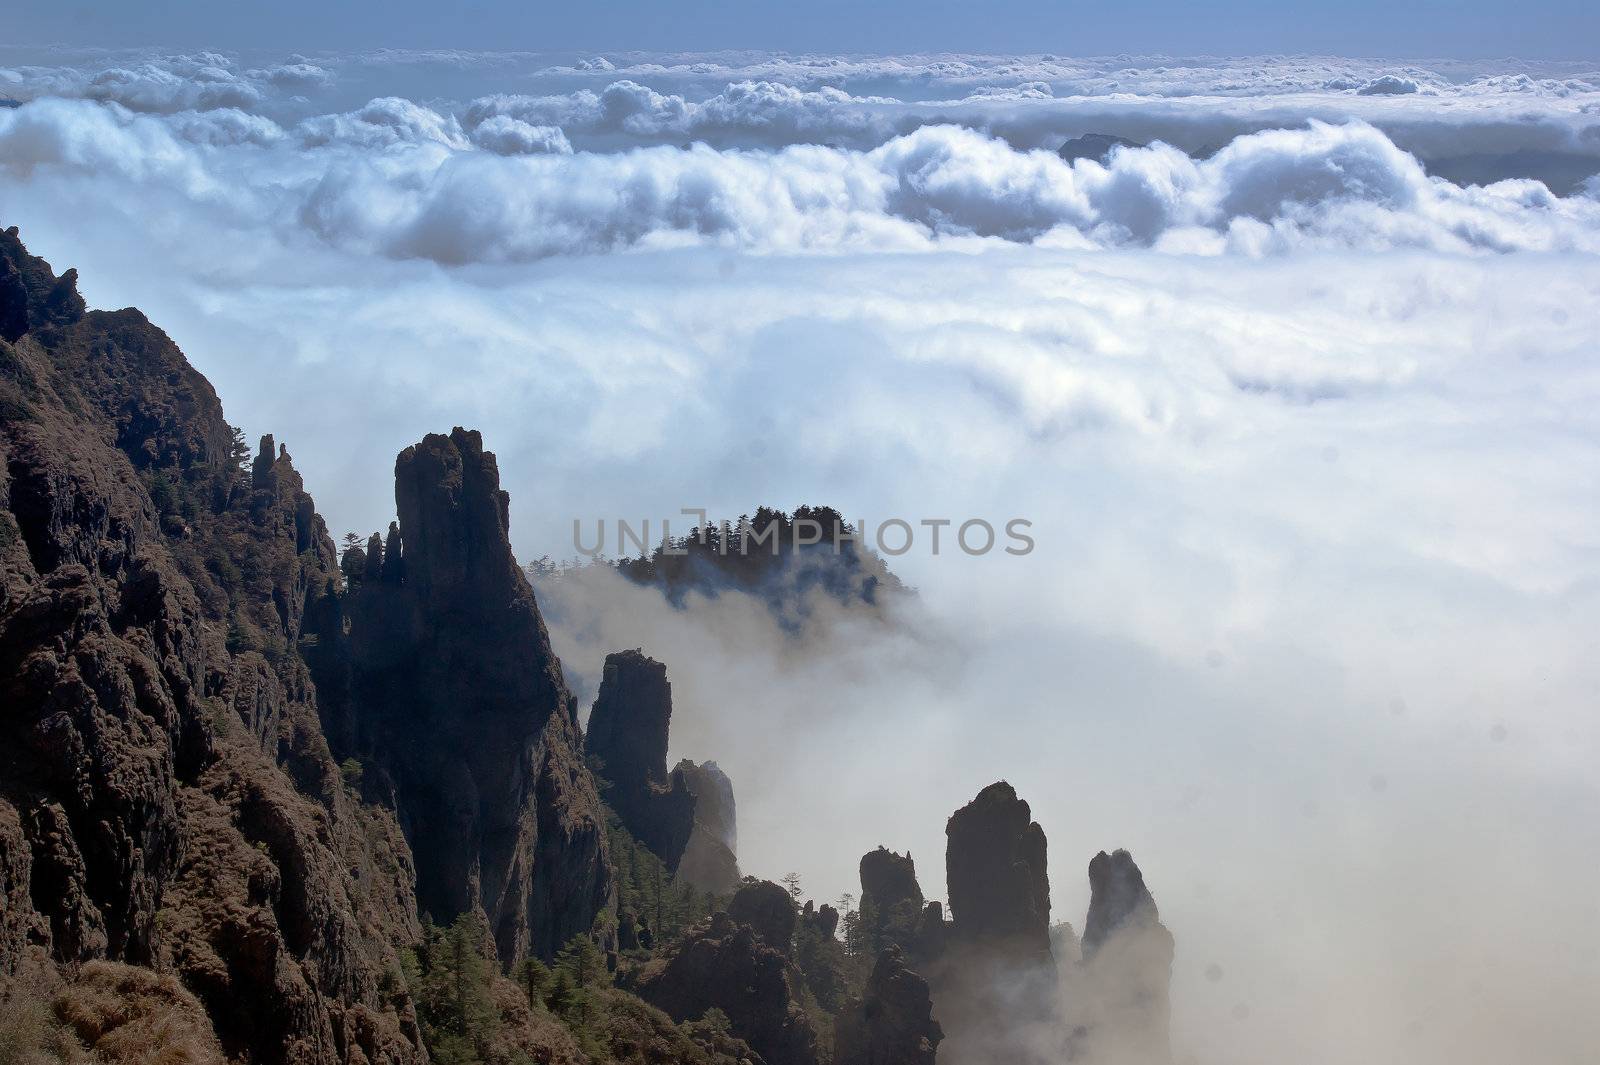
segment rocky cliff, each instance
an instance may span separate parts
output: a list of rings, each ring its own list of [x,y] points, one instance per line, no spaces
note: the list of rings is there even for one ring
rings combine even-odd
[[[770,882],[757,882],[741,888],[726,913],[718,913],[694,929],[660,959],[651,962],[636,976],[635,985],[640,996],[681,1022],[696,1018],[715,1008],[729,1017],[732,1033],[747,1042],[768,1065],[815,1065],[820,1060],[816,1033],[801,1005],[801,976],[788,955],[790,939],[797,921],[792,900],[783,888]]]
[[[917,953],[919,926],[923,915],[924,901],[911,854],[899,855],[882,846],[863,856],[859,865],[861,921],[868,951],[875,953],[889,945]]]
[[[989,786],[948,820],[946,866],[951,921],[943,924],[940,913],[926,913],[920,929],[936,1013],[947,1037],[942,1058],[957,1065],[977,1065],[998,1059],[1017,1063],[1057,1061],[1065,1041],[1060,1023],[1056,965],[1050,950],[1047,842],[1041,826],[1032,820],[1030,806],[1004,781]]]
[[[900,949],[890,946],[879,955],[862,995],[840,1014],[836,1027],[834,1065],[934,1065],[943,1030],[934,1018],[928,983],[905,966]]]
[[[1139,869],[1125,851],[1097,855],[1082,947],[1064,931],[1053,957],[1045,835],[1026,803],[1003,781],[985,789],[947,822],[950,916],[924,900],[911,857],[880,848],[862,858],[860,913],[806,905],[772,882],[738,882],[733,787],[713,763],[665,769],[672,699],[664,668],[636,650],[608,658],[586,751],[603,765],[625,824],[610,844],[599,786],[585,761],[585,738],[532,591],[509,549],[509,500],[478,434],[458,428],[405,449],[395,463],[396,521],[339,556],[286,447],[268,435],[252,450],[227,422],[211,386],[138,311],[90,312],[65,275],[23,249],[13,229],[0,234],[0,1048],[18,1031],[18,1003],[46,1011],[67,1046],[54,1060],[197,1065],[424,1065],[431,1047],[515,1047],[540,1060],[815,1064],[829,1056],[818,1036],[836,1018],[840,1064],[1057,1062],[1072,1056],[1165,1065],[1172,942]],[[618,883],[651,903],[653,935],[618,908]],[[630,932],[629,954],[611,954],[620,926]]]
[[[665,862],[669,871],[676,871],[689,841],[695,821],[695,797],[683,772],[666,770],[673,697],[665,666],[636,649],[608,654],[604,664],[602,680],[587,723],[586,751],[607,785],[605,798],[632,835]]]
[[[0,984],[53,993],[57,1013],[69,1013],[118,972],[84,963],[140,966],[182,981],[127,995],[121,1021],[137,1030],[192,1023],[195,1001],[220,1049],[241,1061],[289,1063],[424,1061],[406,992],[388,978],[417,929],[408,848],[392,813],[349,792],[323,738],[313,684],[301,654],[307,609],[339,586],[332,545],[286,453],[272,453],[252,472],[212,390],[165,335],[136,311],[88,312],[67,274],[26,253],[13,228],[0,239],[0,663]]]
[[[548,958],[573,935],[587,933],[614,904],[602,809],[593,778],[584,766],[576,710],[530,588],[509,547],[509,499],[500,486],[496,462],[477,433],[457,428],[449,436],[433,434],[402,452],[394,464],[398,521],[386,538],[371,537],[339,618],[324,618],[321,635],[343,651],[317,658],[319,683],[340,693],[335,734],[340,752],[375,768],[371,789],[393,803],[414,850],[419,905],[439,922],[473,909],[486,915],[500,960],[510,964],[530,955]]]
[[[685,758],[674,768],[674,775],[681,776],[694,799],[694,816],[693,827],[678,868],[678,875],[701,891],[720,896],[730,894],[738,887],[741,877],[737,857],[737,822],[733,783],[713,760],[699,765]]]

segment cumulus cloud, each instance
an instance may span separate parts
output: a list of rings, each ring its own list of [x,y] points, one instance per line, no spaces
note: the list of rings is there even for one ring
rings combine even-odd
[[[248,77],[264,81],[278,88],[296,92],[303,92],[323,88],[331,84],[335,79],[333,72],[301,56],[293,56],[288,62],[265,68],[253,69],[247,72]]]
[[[301,218],[324,239],[352,242],[388,255],[432,258],[443,262],[500,261],[690,241],[779,250],[886,245],[909,247],[945,239],[981,237],[1023,242],[1072,238],[1092,247],[1160,243],[1175,250],[1232,249],[1257,254],[1290,246],[1422,247],[1454,251],[1600,249],[1600,218],[1591,199],[1555,197],[1535,182],[1465,189],[1427,175],[1415,160],[1370,126],[1313,124],[1308,129],[1273,131],[1240,138],[1202,162],[1165,146],[1119,151],[1103,165],[1086,159],[1070,165],[1049,151],[1022,152],[966,129],[926,126],[866,153],[801,146],[765,153],[666,148],[501,160],[422,154],[407,159],[401,169],[361,159],[324,175],[306,199]],[[1198,229],[1215,236],[1210,246],[1184,238]]]
[[[102,106],[47,99],[0,111],[0,170],[24,180],[43,168],[141,183],[161,183],[186,195],[205,196],[216,185],[191,149],[174,137],[168,125],[116,105]]]
[[[928,125],[958,125],[1004,140],[1018,149],[1049,148],[1091,132],[1147,143],[1161,141],[1203,158],[1241,135],[1318,121],[1368,121],[1435,173],[1461,184],[1489,184],[1505,178],[1536,178],[1567,194],[1600,166],[1600,72],[1580,63],[1438,62],[1425,66],[1319,57],[1220,59],[949,55],[885,57],[730,53],[672,56],[622,54],[556,66],[532,53],[405,52],[388,50],[248,63],[217,53],[41,53],[45,63],[0,71],[9,95],[25,100],[52,96],[97,99],[158,115],[228,108],[268,118],[287,129],[308,120],[315,136],[372,138],[375,131],[346,117],[368,99],[394,93],[398,78],[411,89],[409,98],[447,120],[459,120],[466,140],[484,119],[502,114],[533,127],[558,127],[577,151],[608,151],[702,140],[714,147],[774,149],[801,143],[867,150]],[[501,149],[543,151],[558,142],[514,128],[516,136],[484,135]],[[411,134],[375,132],[378,141],[403,140]]]
[[[19,84],[33,97],[50,96],[75,97],[114,103],[139,112],[162,113],[219,108],[252,109],[264,101],[264,92],[255,79],[236,70],[230,59],[217,53],[201,53],[193,55],[158,58],[125,66],[112,66],[96,69],[67,67],[47,68],[34,67],[18,70]]]
[[[215,110],[180,112],[170,117],[166,124],[178,138],[189,142],[217,147],[251,144],[262,146],[274,144],[286,138],[286,132],[271,119],[234,108],[224,108]]]
[[[831,87],[808,90],[777,82],[740,82],[702,100],[692,101],[679,94],[664,94],[632,80],[612,82],[598,93],[584,89],[565,96],[494,95],[474,100],[463,112],[463,123],[470,129],[494,116],[508,116],[537,125],[558,125],[571,135],[623,134],[649,143],[690,139],[768,146],[859,138],[862,134],[884,135],[890,127],[885,120],[866,111],[870,106],[893,102],[882,98],[860,98]]]
[[[117,106],[46,99],[0,114],[0,134],[18,147],[6,164],[16,170],[51,165],[90,171],[101,164],[187,189],[242,183],[251,202],[297,221],[321,239],[399,258],[426,258],[445,263],[498,262],[694,243],[772,251],[827,251],[865,247],[922,248],[975,239],[1101,248],[1149,246],[1173,252],[1271,254],[1298,247],[1361,248],[1413,247],[1456,252],[1600,249],[1600,209],[1591,195],[1557,196],[1539,182],[1522,180],[1463,187],[1433,176],[1379,130],[1365,123],[1323,123],[1240,136],[1202,160],[1163,144],[1118,150],[1104,161],[1066,161],[1051,150],[1023,150],[962,126],[921,126],[867,151],[798,144],[775,150],[716,150],[704,144],[636,148],[618,152],[574,151],[563,130],[517,100],[481,101],[465,122],[402,98],[389,96],[349,112],[316,116],[286,132],[270,120],[232,108],[144,117]],[[807,106],[791,92],[731,92],[712,111],[692,110],[635,86],[596,97],[596,107],[618,125],[675,114],[702,123],[794,123]],[[228,149],[275,147],[268,155],[234,160]],[[106,130],[105,142],[91,146],[89,130]],[[295,157],[296,145],[319,150],[315,157]]]
[[[1359,95],[1367,96],[1380,95],[1402,95],[1415,93],[1420,90],[1420,85],[1415,79],[1390,74],[1386,74],[1368,82],[1357,90]]]
[[[340,114],[321,115],[305,120],[295,130],[307,147],[319,147],[337,144],[369,149],[401,145],[436,144],[451,148],[465,148],[468,142],[457,120],[403,98],[388,97],[373,100],[357,110]]]
[[[572,154],[572,146],[559,126],[533,125],[521,120],[502,114],[488,117],[471,130],[471,141],[479,147],[503,155],[536,154]]]

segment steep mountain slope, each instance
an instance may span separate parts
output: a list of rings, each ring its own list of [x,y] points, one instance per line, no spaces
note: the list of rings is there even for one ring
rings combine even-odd
[[[593,931],[604,947],[615,903],[598,792],[583,762],[574,705],[506,536],[506,502],[493,461],[474,432],[428,437],[396,462],[398,522],[387,567],[375,542],[369,573],[342,574],[334,546],[286,451],[267,437],[252,459],[207,383],[167,336],[136,311],[86,311],[71,270],[61,276],[24,249],[14,228],[0,237],[0,900],[0,1004],[16,989],[62,998],[102,960],[172,975],[181,994],[130,999],[179,1012],[190,991],[229,1058],[266,1063],[420,1062],[427,1060],[400,957],[423,940],[422,911],[444,920],[481,911],[502,962],[551,955],[572,936]]]
[[[320,688],[330,693],[328,710],[336,751],[372,769],[371,790],[395,804],[416,854],[418,902],[435,919],[445,923],[475,908],[485,912],[501,960],[510,964],[532,955],[549,959],[573,935],[589,932],[597,916],[615,908],[598,788],[584,764],[576,710],[529,586],[508,545],[509,510],[493,454],[485,451],[479,434],[458,428],[448,436],[431,434],[396,459],[397,524],[383,543],[375,534],[357,569],[347,556],[350,589],[332,612],[318,619],[319,646],[312,659]]]
[[[39,984],[78,978],[80,964],[103,958],[175,973],[198,996],[226,1052],[262,1062],[424,1061],[409,999],[387,977],[417,930],[408,847],[391,813],[348,794],[322,736],[310,676],[298,653],[306,606],[336,584],[333,548],[285,453],[248,476],[215,394],[166,336],[135,311],[85,312],[70,271],[58,280],[45,262],[26,254],[13,228],[0,238],[0,458],[0,892],[8,902],[0,926],[0,977]]]

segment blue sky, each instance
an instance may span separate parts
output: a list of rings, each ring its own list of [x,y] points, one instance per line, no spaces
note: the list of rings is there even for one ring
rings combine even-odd
[[[994,0],[988,3],[904,0],[865,4],[836,0],[803,2],[705,0],[689,3],[620,0],[602,5],[528,3],[488,0],[443,4],[430,0],[342,3],[284,0],[278,3],[219,4],[205,0],[170,0],[135,4],[101,2],[13,5],[0,26],[0,37],[25,46],[57,42],[77,45],[311,49],[385,47],[441,47],[487,49],[637,48],[668,49],[774,48],[799,50],[898,52],[932,50],[1013,52],[1219,54],[1294,52],[1359,56],[1588,58],[1600,36],[1600,4],[1561,0],[1513,4],[1500,0],[1430,0],[1403,4],[1378,0],[1300,5],[1254,0],[1208,3],[1156,0],[1111,5],[1070,0]]]

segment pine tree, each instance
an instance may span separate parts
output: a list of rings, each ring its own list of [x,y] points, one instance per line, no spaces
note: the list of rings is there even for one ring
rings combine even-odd
[[[530,1009],[543,1006],[545,993],[552,980],[552,971],[538,959],[531,957],[522,962],[518,969],[518,978],[525,991]]]
[[[500,1028],[500,1017],[492,999],[493,964],[483,951],[488,939],[484,918],[475,912],[465,913],[446,930],[426,925],[424,945],[418,959],[421,972],[416,983],[418,1011],[433,1059],[441,1065],[476,1065],[481,1062],[487,1045]]]
[[[556,956],[556,971],[568,973],[577,989],[585,990],[598,985],[606,972],[604,957],[599,948],[589,936],[581,934],[573,937]]]

